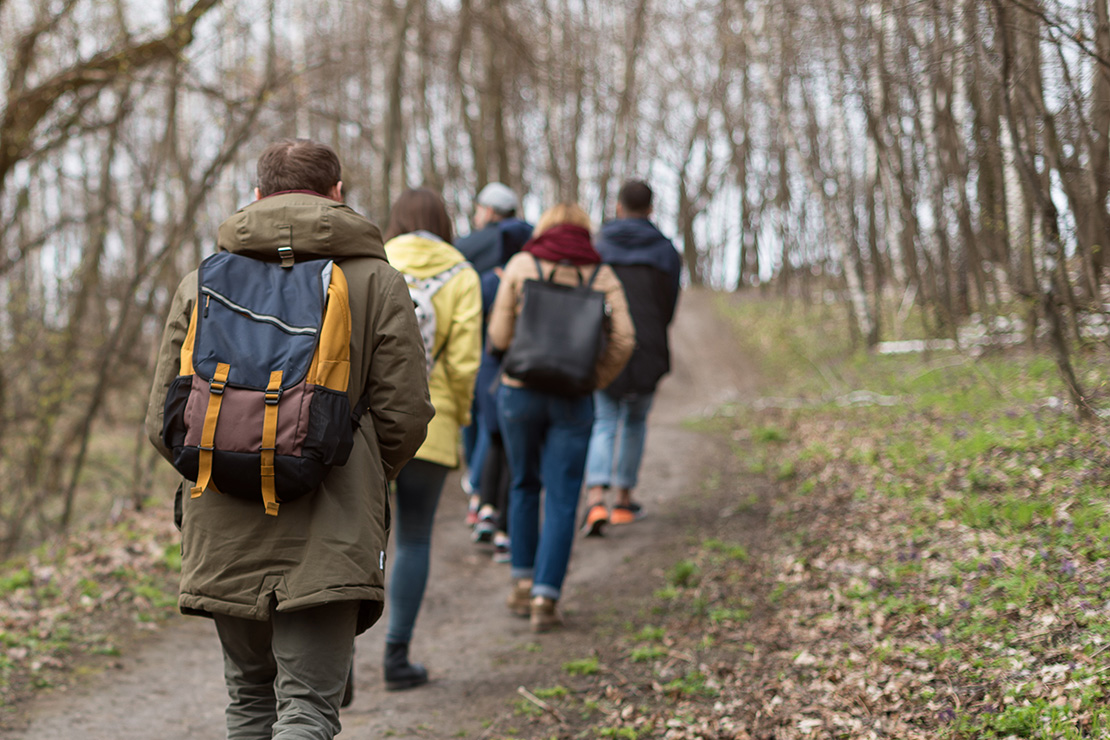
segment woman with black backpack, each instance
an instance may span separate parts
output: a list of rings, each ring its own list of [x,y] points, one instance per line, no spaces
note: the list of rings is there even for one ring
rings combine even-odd
[[[493,350],[505,353],[497,404],[512,480],[509,509],[512,590],[506,603],[514,614],[530,617],[533,632],[544,632],[562,624],[557,608],[576,530],[576,513],[594,415],[592,391],[606,386],[622,371],[635,345],[634,329],[620,282],[592,245],[589,216],[577,204],[560,204],[543,213],[529,242],[506,265],[489,320],[489,342]],[[540,490],[546,491],[540,528]]]

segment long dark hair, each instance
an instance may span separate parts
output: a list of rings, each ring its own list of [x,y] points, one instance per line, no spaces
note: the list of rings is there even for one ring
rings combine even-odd
[[[452,224],[441,196],[436,192],[427,188],[406,189],[398,198],[392,206],[388,223],[383,239],[387,241],[400,235],[423,230],[431,233],[450,244],[453,238]]]

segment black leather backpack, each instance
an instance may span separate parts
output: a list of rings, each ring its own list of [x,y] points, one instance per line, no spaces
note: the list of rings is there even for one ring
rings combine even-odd
[[[513,338],[504,358],[502,368],[507,375],[523,382],[526,387],[545,392],[568,396],[579,396],[591,393],[596,387],[596,365],[607,344],[607,308],[603,294],[591,288],[601,265],[596,266],[588,281],[583,281],[580,272],[578,285],[565,285],[554,282],[554,272],[545,280],[540,260],[534,257],[540,278],[524,281],[521,309],[516,319]]]

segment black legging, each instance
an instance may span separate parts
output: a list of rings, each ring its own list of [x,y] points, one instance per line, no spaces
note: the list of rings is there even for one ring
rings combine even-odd
[[[498,531],[508,533],[508,502],[511,479],[507,455],[500,432],[491,430],[488,450],[484,460],[480,476],[480,506],[490,505],[498,512],[495,526]]]

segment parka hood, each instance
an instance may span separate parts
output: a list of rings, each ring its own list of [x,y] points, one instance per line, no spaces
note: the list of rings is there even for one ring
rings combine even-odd
[[[291,245],[295,260],[326,258],[338,260],[355,257],[386,259],[379,227],[346,205],[314,193],[296,191],[276,194],[258,200],[242,208],[221,224],[218,230],[217,245],[222,250],[269,261],[279,261],[278,248]]]
[[[419,279],[423,279],[438,274],[460,262],[466,261],[465,257],[458,249],[427,232],[415,232],[400,235],[388,241],[384,248],[390,262],[396,269],[409,274]]]
[[[681,269],[681,260],[671,241],[660,232],[649,220],[642,218],[626,218],[613,220],[603,224],[597,243],[597,248],[605,262],[616,265],[649,265],[670,274],[678,273]]]

